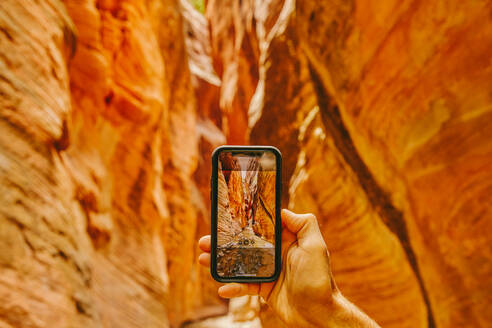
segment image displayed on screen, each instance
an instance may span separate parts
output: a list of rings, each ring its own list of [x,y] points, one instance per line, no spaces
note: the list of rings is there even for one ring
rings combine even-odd
[[[269,277],[273,275],[275,270],[275,195],[276,161],[275,154],[269,151],[261,152],[225,152],[220,153],[218,166],[217,251],[217,272],[220,277]]]

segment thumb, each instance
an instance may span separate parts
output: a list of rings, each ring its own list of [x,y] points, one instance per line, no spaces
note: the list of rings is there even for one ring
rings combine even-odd
[[[314,247],[321,247],[326,248],[316,217],[312,214],[297,214],[293,212],[286,209],[283,209],[281,213],[282,221],[286,228],[297,236],[297,240],[300,247],[307,249]]]
[[[218,293],[220,297],[226,298],[230,298],[243,296],[248,295],[258,295],[260,292],[260,284],[254,283],[230,283],[222,286],[218,289]]]

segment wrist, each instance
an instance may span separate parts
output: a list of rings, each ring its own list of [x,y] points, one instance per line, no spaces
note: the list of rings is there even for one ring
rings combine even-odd
[[[372,328],[380,328],[379,325],[353,304],[348,300],[338,291],[333,294],[333,311],[330,318],[326,320],[329,324],[321,327],[328,327],[332,328],[341,327],[349,327]]]
[[[302,304],[292,311],[291,319],[288,323],[289,327],[305,328],[310,327],[330,328],[347,327],[374,328],[380,328],[375,322],[349,301],[337,290],[328,297],[313,303],[306,299]]]
[[[320,327],[332,327],[330,323],[336,311],[336,293],[329,291],[331,292],[327,293],[320,297],[307,296],[300,300],[291,311],[292,314],[290,322],[288,324],[289,327],[305,328]]]

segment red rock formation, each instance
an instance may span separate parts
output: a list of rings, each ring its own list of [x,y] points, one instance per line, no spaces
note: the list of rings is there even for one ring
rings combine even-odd
[[[192,87],[182,29],[181,9],[176,1],[137,1],[103,2],[66,0],[64,5],[57,3],[7,2],[0,12],[0,22],[6,38],[0,38],[4,81],[1,99],[2,136],[0,157],[5,158],[0,180],[5,189],[0,200],[0,214],[10,219],[0,221],[5,236],[0,243],[4,257],[0,265],[1,295],[10,301],[0,304],[0,322],[15,326],[21,323],[34,327],[85,327],[90,326],[149,327],[178,326],[183,320],[224,311],[211,278],[196,262],[197,219],[205,220],[206,206],[198,190],[208,187],[208,183],[197,179],[199,188],[193,181],[198,155],[195,91]],[[214,144],[225,142],[213,138],[205,127],[201,132]],[[210,225],[202,220],[198,226]]]
[[[192,206],[191,192],[193,187],[190,179],[196,165],[196,138],[182,138],[195,128],[195,112],[186,60],[179,8],[175,2],[152,2],[145,4],[139,1],[107,2],[97,4],[66,1],[67,8],[80,32],[79,49],[71,66],[72,97],[74,105],[74,125],[84,127],[74,134],[74,139],[79,145],[94,147],[92,140],[107,139],[106,134],[116,136],[112,150],[99,141],[102,153],[106,154],[107,162],[103,163],[113,187],[105,198],[110,202],[108,207],[115,225],[121,228],[113,233],[115,244],[109,244],[105,256],[118,267],[130,264],[136,280],[148,287],[162,307],[159,311],[169,311],[169,320],[173,325],[187,317],[195,304],[185,295],[188,289],[197,287],[189,283],[193,280],[177,278],[193,275],[193,241],[195,237],[196,213]],[[101,315],[104,321],[126,321],[118,316],[127,312],[106,312],[101,304]],[[86,156],[75,146],[68,150],[74,162],[86,160]],[[153,287],[148,282],[158,281],[153,276],[161,261],[159,272],[165,284]],[[146,247],[158,250],[159,262],[140,254],[151,254],[145,251]],[[91,77],[90,84],[84,71],[94,72],[90,65],[101,67],[100,74]],[[130,293],[126,299],[120,296],[120,301],[141,306]],[[105,282],[100,288],[103,296],[114,298]],[[135,322],[145,322],[150,314],[139,311]],[[105,266],[96,264],[97,270],[104,274]],[[109,123],[112,129],[109,133],[102,128]],[[156,305],[148,304],[145,308],[152,309]],[[175,300],[166,305],[166,298]],[[107,274],[106,279],[118,279]],[[84,113],[91,113],[89,121]],[[156,318],[162,318],[161,314],[155,313]],[[94,18],[87,22],[88,15]],[[166,253],[174,256],[165,258]],[[139,278],[140,271],[145,278]]]
[[[231,207],[229,199],[229,189],[225,180],[224,176],[221,171],[219,171],[218,178],[218,202],[217,207],[217,240],[218,246],[224,245],[232,241],[233,237],[242,230],[241,224],[238,220],[234,220],[231,214]]]
[[[226,143],[225,137],[220,128],[222,124],[222,114],[219,107],[219,87],[221,82],[213,70],[211,56],[208,28],[208,22],[203,15],[194,9],[187,0],[181,0],[180,3],[183,16],[183,26],[188,60],[191,76],[191,81],[195,93],[197,112],[196,128],[195,132],[198,140],[198,162],[194,175],[194,179],[198,188],[192,191],[193,206],[197,209],[197,220],[196,237],[210,234],[210,190],[211,154],[215,148]],[[210,278],[210,270],[201,266],[194,265],[193,270],[195,271],[194,278],[198,280],[202,290],[194,297],[201,300],[201,304],[194,308],[192,320],[203,317],[224,313],[227,309],[224,300],[219,299],[217,295],[218,284]],[[198,254],[199,250],[195,248],[195,259]]]
[[[224,152],[220,154],[219,162],[220,160],[219,170],[221,170],[224,175],[228,190],[228,202],[229,210],[233,220],[239,223],[242,228],[247,225],[247,221],[244,206],[244,190],[240,167],[237,159],[232,156],[230,152]]]
[[[490,201],[492,138],[490,131],[492,22],[488,2],[348,1],[240,1],[208,0],[205,19],[183,0],[149,1],[19,1],[4,1],[0,10],[0,307],[0,326],[61,327],[165,327],[225,311],[208,272],[196,264],[196,237],[209,232],[209,157],[213,148],[224,143],[274,144],[283,152],[283,206],[316,213],[331,253],[335,278],[344,293],[385,327],[486,327],[491,320],[489,293],[492,289],[490,258]],[[282,327],[271,312],[261,310],[264,327]]]
[[[255,28],[252,7],[253,0],[231,2],[227,0],[209,0],[207,4],[205,15],[210,22],[210,33],[213,65],[222,82],[220,92],[220,107],[224,115],[222,127],[229,144],[247,144],[248,116],[248,109],[251,98],[255,91],[258,80],[258,64],[259,46],[257,40],[253,39],[256,34],[252,33]],[[238,79],[240,75],[242,79],[240,84]]]
[[[254,203],[255,215],[255,223],[253,227],[254,232],[274,245],[275,242],[275,226],[274,222],[275,212],[275,171],[265,171],[259,170],[257,178],[257,190]]]
[[[293,209],[317,214],[332,255],[335,275],[343,291],[384,326],[417,327],[485,326],[489,319],[485,289],[490,290],[490,266],[485,266],[490,238],[484,234],[490,226],[488,201],[473,201],[485,198],[490,179],[489,166],[491,151],[488,114],[491,75],[487,49],[491,49],[490,18],[485,17],[491,6],[484,3],[447,5],[409,1],[397,5],[390,2],[299,2],[293,19],[293,1],[265,1],[260,7],[248,2],[256,24],[255,29],[239,28],[257,35],[248,37],[259,41],[259,84],[249,106],[250,142],[277,145],[285,155],[284,185],[290,191],[283,196]],[[231,25],[227,15],[237,15],[232,8],[223,5],[210,20],[212,29]],[[223,43],[226,34],[210,36]],[[246,14],[234,22],[249,22]],[[242,76],[238,75],[238,85],[242,85]],[[473,221],[464,211],[477,218]],[[222,56],[219,60],[230,61]]]
[[[98,323],[97,310],[89,287],[93,284],[91,256],[93,246],[85,229],[88,220],[80,203],[75,199],[76,189],[70,173],[59,153],[70,146],[67,120],[72,109],[70,101],[69,80],[66,64],[73,54],[75,46],[74,27],[63,6],[50,5],[33,2],[5,1],[0,11],[0,130],[0,299],[0,325],[7,327],[45,327],[90,326]],[[101,215],[98,219],[100,227],[108,221]],[[89,197],[85,197],[86,205],[94,204]]]
[[[251,223],[254,232],[259,236],[274,244],[275,240],[275,230],[274,219],[275,207],[275,171],[266,171],[260,166],[260,162],[258,158],[251,158],[246,170],[244,182],[245,188],[245,204],[251,209],[247,218]]]
[[[228,185],[229,195],[229,200],[230,208],[233,219],[240,223],[241,227],[247,226],[247,223],[244,211],[244,202],[243,187],[241,175],[241,171],[231,171],[229,177]]]
[[[459,1],[424,3],[408,1],[395,6],[390,2],[375,6],[370,2],[358,1],[348,5],[333,3],[320,6],[305,2],[297,8],[301,21],[300,32],[307,36],[302,42],[312,64],[320,100],[331,94],[335,102],[320,101],[320,109],[329,125],[339,125],[330,118],[339,116],[354,145],[338,143],[349,165],[355,171],[373,206],[380,214],[382,220],[405,247],[414,249],[415,259],[406,251],[409,263],[419,271],[423,286],[422,293],[426,299],[430,325],[441,327],[467,326],[486,327],[491,319],[487,291],[492,289],[492,267],[484,264],[490,256],[487,246],[490,242],[490,202],[484,201],[490,193],[486,190],[492,180],[490,167],[492,152],[489,106],[492,100],[490,90],[492,77],[488,55],[492,46],[492,21],[486,13],[492,9],[490,3],[464,3]],[[367,165],[369,179],[361,177],[360,161]],[[328,36],[321,41],[319,35]]]

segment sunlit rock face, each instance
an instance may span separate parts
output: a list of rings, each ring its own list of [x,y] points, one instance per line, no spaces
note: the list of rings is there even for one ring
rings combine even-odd
[[[489,3],[477,1],[247,1],[208,0],[204,17],[184,1],[17,1],[7,0],[0,9],[0,241],[0,327],[179,327],[183,322],[226,312],[207,269],[196,263],[198,237],[210,232],[209,198],[210,154],[218,144],[272,144],[283,152],[283,207],[316,214],[331,255],[334,275],[343,293],[384,327],[487,327],[492,320],[489,295],[492,288],[490,187],[492,182],[491,73],[492,26]],[[269,206],[261,206],[254,232],[271,239]],[[262,306],[263,327],[283,327],[274,314]],[[244,301],[245,313],[257,313],[257,303]],[[224,229],[238,231],[245,226],[244,220]],[[260,189],[262,177],[244,186]],[[241,195],[234,192],[233,204],[239,204]],[[272,192],[263,192],[267,204]]]
[[[231,213],[234,219],[239,223],[241,227],[245,227],[247,224],[247,220],[245,215],[244,206],[244,199],[243,186],[241,174],[241,171],[236,170],[234,171],[230,171],[228,180],[229,200],[229,204]]]
[[[229,198],[229,189],[225,180],[224,175],[221,170],[219,170],[218,177],[218,188],[217,215],[217,242],[218,246],[222,246],[232,241],[235,235],[239,233],[242,229],[241,221],[234,220],[231,214],[231,208]]]
[[[228,208],[233,220],[236,221],[243,229],[248,223],[245,214],[243,181],[241,173],[241,169],[237,160],[230,152],[222,152],[220,158],[220,162],[219,169],[224,176],[228,192]]]
[[[0,273],[2,302],[0,306],[0,325],[40,327],[156,327],[179,326],[183,321],[223,313],[226,309],[207,270],[200,268],[196,260],[197,236],[209,231],[209,208],[200,190],[209,189],[209,181],[195,177],[198,156],[210,156],[210,149],[225,142],[223,134],[208,123],[213,115],[209,112],[198,115],[183,33],[182,9],[177,1],[67,1],[63,3],[52,1],[44,3],[7,1],[0,11],[0,20],[7,37],[0,38],[1,66],[7,82],[1,85],[0,189],[0,216],[9,220],[0,220]]]
[[[482,2],[427,2],[407,1],[400,3],[355,1],[346,3],[330,2],[320,5],[313,2],[301,2],[297,9],[300,34],[307,36],[302,41],[320,85],[320,98],[325,93],[335,99],[328,107],[337,106],[356,151],[371,173],[373,181],[385,191],[385,197],[371,197],[371,202],[388,222],[388,226],[401,241],[405,226],[419,267],[429,303],[427,309],[438,327],[470,326],[485,327],[491,321],[490,304],[486,291],[492,287],[492,266],[483,264],[490,261],[491,223],[490,195],[492,151],[491,112],[492,95],[491,90],[492,72],[488,54],[492,46],[492,21],[489,14],[490,4]],[[389,213],[382,207],[389,203],[393,204],[401,214]],[[319,108],[329,117],[334,112],[327,108]],[[357,165],[348,159],[351,166],[357,171]]]
[[[264,47],[260,57],[260,82],[249,108],[251,142],[257,144],[269,144],[277,146],[283,154],[283,205],[300,212],[314,212],[318,217],[333,259],[334,272],[340,287],[346,295],[384,326],[411,327],[426,325],[426,312],[418,284],[399,242],[379,220],[378,214],[373,210],[360,185],[326,131],[320,119],[317,96],[314,89],[307,59],[299,45],[296,22],[292,18],[294,7],[292,2],[272,2],[259,7],[253,7],[257,21],[258,38],[263,42]],[[268,327],[279,327],[283,325],[269,310],[261,313],[263,324]],[[390,299],[381,299],[377,303],[368,296],[387,293],[393,290],[400,290]],[[265,220],[259,222],[269,223],[269,217],[264,207],[260,207],[258,212]],[[273,225],[262,226],[258,224],[256,230],[272,231]],[[272,200],[274,192],[263,193]],[[398,311],[387,311],[388,307],[398,308]],[[334,179],[340,179],[341,184],[337,185]],[[328,196],[318,199],[318,194]]]
[[[488,58],[492,43],[490,5],[483,3],[424,3],[406,0],[402,3],[357,1],[297,2],[272,0],[262,2],[242,1],[250,9],[241,11],[214,1],[207,9],[212,31],[211,38],[224,49],[233,48],[234,42],[227,43],[227,30],[245,30],[249,40],[258,40],[258,64],[251,66],[254,72],[243,80],[248,82],[258,69],[258,84],[248,108],[249,139],[252,144],[275,144],[284,154],[283,203],[296,211],[316,213],[331,254],[334,273],[339,286],[344,293],[385,327],[442,327],[467,326],[485,327],[491,318],[486,294],[492,284],[488,252],[490,241],[490,202],[486,201],[491,179],[490,110],[492,77]],[[215,56],[215,67],[232,65],[234,61],[225,56]],[[268,311],[262,314],[264,325],[281,326]],[[237,75],[237,88],[242,85],[243,75]]]
[[[256,27],[253,19],[254,13],[251,6],[254,2],[253,0],[242,1],[216,0],[206,1],[206,9],[205,16],[209,22],[210,40],[213,67],[221,80],[220,97],[220,107],[224,117],[222,127],[229,144],[248,144],[248,112],[249,104],[254,93],[258,82],[258,67],[259,45],[254,32]]]
[[[145,318],[155,318],[175,325],[190,316],[201,300],[191,297],[190,291],[200,291],[200,279],[191,279],[197,276],[197,267],[194,260],[198,203],[192,176],[197,164],[196,112],[184,42],[179,2],[173,1],[132,1],[95,3],[91,2],[66,1],[66,6],[79,32],[78,49],[70,65],[72,101],[74,105],[73,124],[74,146],[67,150],[70,159],[84,169],[88,156],[79,149],[99,150],[88,164],[102,160],[102,175],[105,179],[100,188],[111,186],[106,195],[95,194],[96,200],[104,200],[115,229],[101,259],[102,265],[96,263],[94,273],[96,282],[99,274],[106,277],[98,288],[105,299],[114,298],[112,286],[106,283],[108,278],[118,282],[118,274],[110,275],[103,261],[108,261],[119,267],[131,264],[131,276],[144,290],[141,298],[150,300],[148,306],[138,302],[131,292],[134,287],[128,287],[128,296],[120,296],[121,308],[134,307],[136,315],[135,322],[144,322]],[[104,299],[100,305],[102,320],[127,322],[121,316],[128,311],[104,311]],[[155,312],[149,313],[136,310],[141,306]]]
[[[256,234],[267,240],[271,243],[275,243],[275,177],[276,171],[267,171],[259,170],[257,176],[257,190],[254,202],[255,216],[255,221],[253,228]]]
[[[0,42],[0,273],[0,325],[7,327],[44,327],[93,326],[100,323],[90,287],[93,282],[91,254],[93,246],[86,230],[88,219],[81,204],[76,200],[77,187],[64,160],[60,155],[70,144],[67,121],[72,109],[70,96],[69,77],[66,64],[73,54],[75,45],[75,34],[74,27],[63,6],[48,5],[32,2],[2,1],[0,23],[2,34]],[[99,215],[98,220],[100,227],[109,220]]]

